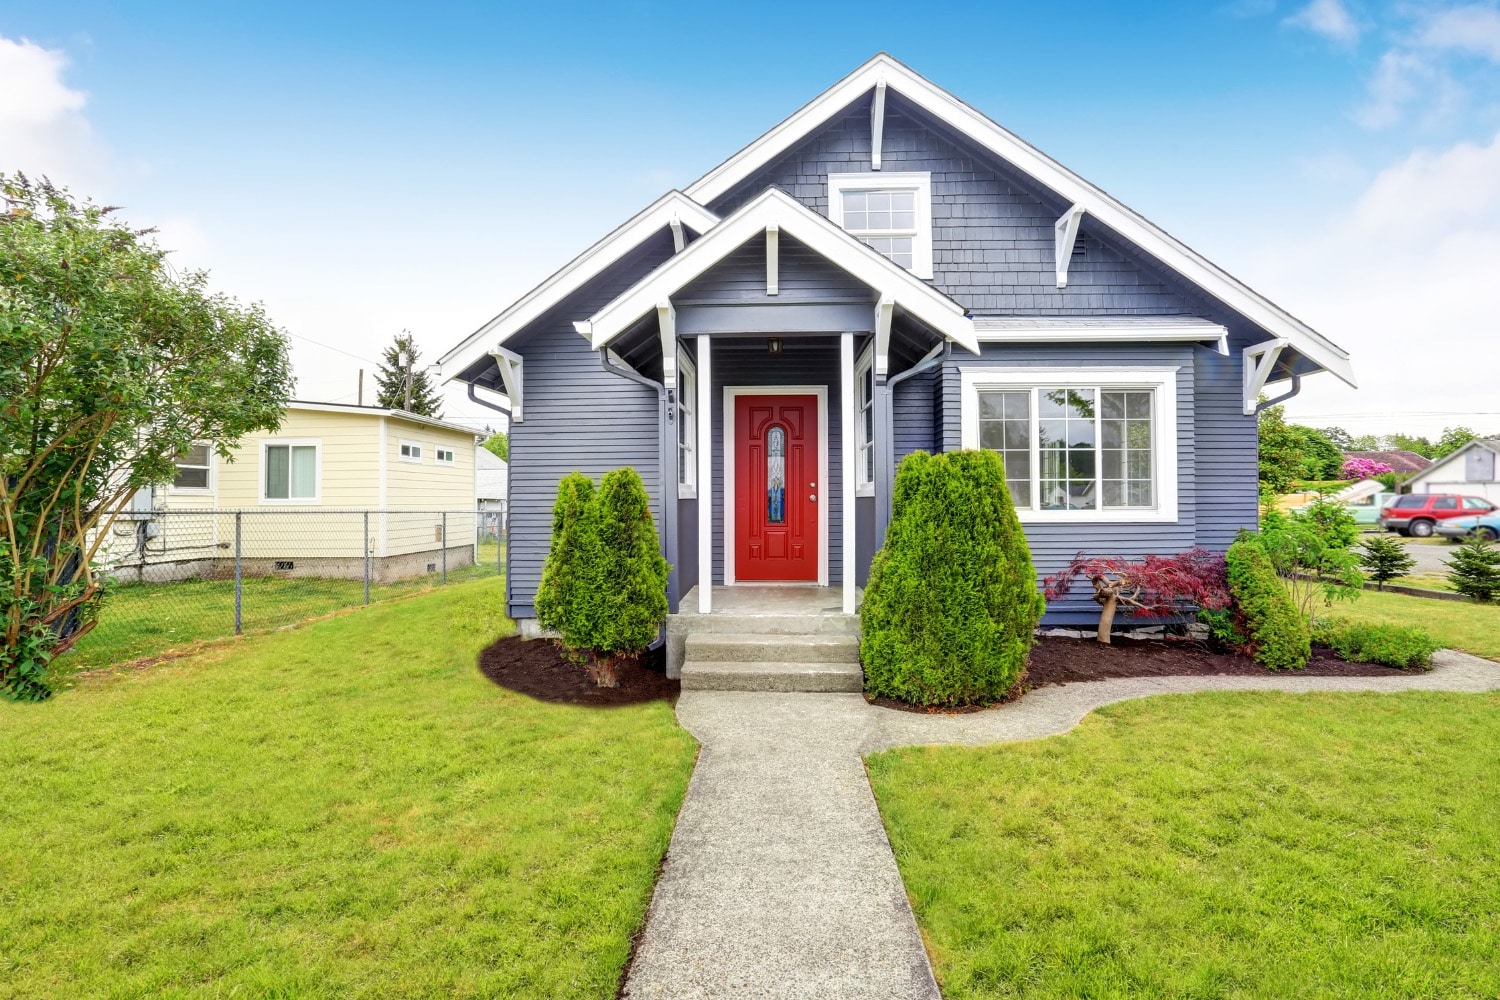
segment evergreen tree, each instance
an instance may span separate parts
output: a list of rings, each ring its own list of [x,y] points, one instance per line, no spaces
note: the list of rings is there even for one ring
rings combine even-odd
[[[1362,543],[1363,552],[1359,562],[1369,571],[1369,575],[1383,591],[1384,582],[1407,575],[1415,567],[1416,561],[1399,542],[1384,536],[1376,536]]]
[[[483,443],[483,447],[502,460],[508,461],[508,435],[503,432],[496,432],[489,435]]]
[[[382,366],[376,374],[376,402],[381,407],[400,410],[435,418],[441,417],[442,403],[440,393],[426,370],[417,367],[419,353],[410,331],[402,331],[382,353]],[[408,377],[410,381],[409,404],[408,399]]]
[[[594,493],[594,483],[587,475],[574,471],[560,481],[554,506],[550,548],[544,566],[535,601],[538,622],[544,628],[566,635],[578,596],[581,554],[580,525]]]
[[[1500,593],[1500,551],[1488,539],[1475,535],[1471,535],[1462,542],[1452,558],[1446,563],[1449,567],[1448,580],[1458,592],[1482,602],[1494,600]]]

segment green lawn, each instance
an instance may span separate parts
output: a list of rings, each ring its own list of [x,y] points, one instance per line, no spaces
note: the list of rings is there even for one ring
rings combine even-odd
[[[1331,608],[1320,608],[1318,614],[1367,621],[1382,621],[1423,625],[1446,647],[1461,650],[1500,661],[1500,604],[1479,604],[1411,596],[1365,590],[1355,602],[1339,602]]]
[[[1239,693],[1163,697],[1108,706],[1065,737],[982,749],[907,749],[874,755],[868,768],[905,882],[947,998],[1217,997],[1473,998],[1500,996],[1500,695],[1291,695]]]
[[[372,607],[295,630],[253,637],[139,671],[126,670],[80,684],[39,706],[0,705],[0,997],[612,997],[644,911],[696,753],[666,702],[604,711],[544,705],[493,687],[475,669],[475,652],[512,626],[502,617],[503,585],[492,578]]]
[[[65,674],[192,647],[195,643],[234,635],[234,582],[230,580],[191,580],[171,583],[119,585],[108,594],[97,627],[58,663]],[[245,577],[242,582],[242,628],[249,633],[298,623],[365,603],[363,580],[273,577]],[[371,602],[428,590],[440,584],[441,574],[429,574],[387,584],[371,585]],[[448,573],[450,583],[497,575],[498,546],[492,542],[480,545],[477,563]]]

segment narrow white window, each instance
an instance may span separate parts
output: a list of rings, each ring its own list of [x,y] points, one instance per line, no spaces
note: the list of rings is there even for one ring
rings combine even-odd
[[[874,485],[874,429],[873,398],[874,394],[873,349],[868,349],[856,364],[855,380],[856,394],[856,427],[857,491],[859,495],[873,495]]]
[[[455,453],[453,449],[439,447],[433,450],[436,464],[451,465],[455,464]]]
[[[895,263],[924,278],[932,277],[932,243],[930,175],[926,173],[871,173],[867,174],[834,174],[829,176],[829,218]]]
[[[211,445],[207,442],[198,442],[177,457],[175,461],[176,470],[172,484],[173,492],[206,492],[210,490],[211,458]]]
[[[266,443],[263,448],[262,500],[317,500],[319,495],[319,446],[314,443]]]
[[[405,462],[421,463],[423,451],[422,447],[419,443],[403,440],[399,441],[399,455],[401,460]]]
[[[678,479],[679,498],[696,498],[697,455],[697,415],[696,411],[697,399],[696,370],[692,362],[683,352],[679,351],[677,362],[678,366],[677,417]]]

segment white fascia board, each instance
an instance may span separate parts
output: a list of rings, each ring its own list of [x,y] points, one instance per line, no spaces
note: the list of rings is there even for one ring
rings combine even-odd
[[[364,415],[397,419],[435,428],[472,435],[477,435],[473,428],[462,426],[438,419],[400,410],[345,404],[302,401],[292,401],[285,404],[288,410],[335,413],[350,415]]]
[[[439,359],[439,381],[446,383],[582,286],[654,234],[671,227],[674,221],[703,233],[717,225],[718,217],[681,192],[674,189],[603,238],[481,327]]]
[[[881,52],[752,143],[686,188],[687,196],[708,205],[776,157],[785,152],[884,79],[889,88],[1004,159],[1104,225],[1125,237],[1275,337],[1288,339],[1298,352],[1351,386],[1357,385],[1348,353],[1269,300],[1254,291],[1111,196],[887,54]]]
[[[1109,327],[1103,326],[1060,328],[1041,326],[1031,329],[1011,327],[1004,329],[987,329],[979,319],[976,323],[976,337],[982,343],[1073,343],[1104,342],[1167,342],[1212,343],[1220,354],[1227,353],[1228,330],[1220,324],[1207,323],[1197,326],[1178,325]]]
[[[581,333],[588,331],[595,349],[604,347],[670,296],[772,225],[882,294],[889,294],[903,310],[973,353],[980,353],[972,322],[956,302],[780,190],[772,188],[753,199],[600,310],[591,319],[576,324]]]

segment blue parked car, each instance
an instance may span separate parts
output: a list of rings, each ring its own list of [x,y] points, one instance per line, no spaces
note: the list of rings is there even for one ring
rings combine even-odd
[[[1500,510],[1478,515],[1453,518],[1438,522],[1435,528],[1435,534],[1452,539],[1462,539],[1472,534],[1494,541],[1500,538]]]

